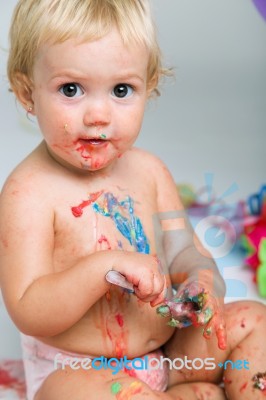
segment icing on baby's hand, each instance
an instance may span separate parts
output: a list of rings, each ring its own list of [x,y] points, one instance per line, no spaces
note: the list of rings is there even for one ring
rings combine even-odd
[[[165,304],[157,308],[157,313],[164,317],[170,317],[168,325],[175,327],[181,328],[189,326],[192,324],[194,325],[198,325],[197,318],[202,309],[204,301],[205,295],[204,290],[202,292],[194,296],[189,296],[189,292],[185,292],[181,297],[175,297],[171,300],[165,299]],[[206,320],[211,317],[207,311]]]
[[[203,336],[207,339],[211,338],[215,331],[218,341],[218,347],[223,350],[226,348],[226,338],[225,323],[223,318],[222,309],[216,298],[202,288],[199,289],[198,285],[195,283],[190,283],[183,288],[177,295],[170,300],[165,299],[165,305],[158,307],[157,310],[158,314],[165,317],[170,317],[168,324],[175,327],[180,328],[186,327],[192,325],[196,327],[203,326]]]

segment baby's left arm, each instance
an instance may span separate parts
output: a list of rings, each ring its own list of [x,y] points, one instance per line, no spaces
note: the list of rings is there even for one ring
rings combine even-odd
[[[187,326],[181,321],[189,321],[196,326],[204,326],[204,337],[209,338],[215,332],[218,339],[218,344],[221,349],[226,348],[226,335],[223,314],[223,300],[225,293],[225,284],[212,257],[202,245],[196,236],[185,213],[184,208],[179,198],[175,184],[169,172],[166,168],[160,161],[156,160],[157,164],[156,171],[158,208],[157,225],[161,227],[163,244],[164,261],[170,276],[170,280],[173,286],[178,285],[176,294],[174,299],[167,298],[166,302],[172,316],[172,324],[176,321],[176,326],[179,327]],[[154,235],[158,236],[157,231]]]

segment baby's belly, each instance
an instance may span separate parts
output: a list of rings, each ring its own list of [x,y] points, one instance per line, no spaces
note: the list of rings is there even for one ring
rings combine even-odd
[[[55,347],[71,352],[79,353],[92,356],[104,356],[108,358],[114,357],[119,358],[125,356],[132,358],[140,356],[156,349],[163,345],[172,335],[174,330],[167,325],[167,320],[159,316],[156,312],[156,307],[152,308],[148,303],[143,303],[134,296],[119,289],[113,291],[95,305],[91,309],[81,320],[70,329],[59,335],[49,338],[39,339]]]

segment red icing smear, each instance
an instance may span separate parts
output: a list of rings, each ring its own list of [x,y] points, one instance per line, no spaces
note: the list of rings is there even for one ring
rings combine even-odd
[[[115,355],[117,358],[121,358],[124,357],[125,353],[125,343],[124,336],[123,332],[119,337],[116,337],[114,333],[113,335],[107,325],[106,329],[107,335],[112,343],[115,351]]]
[[[102,244],[104,241],[107,245],[108,250],[111,250],[111,246],[108,239],[103,235],[100,235],[102,236],[98,239],[98,243],[101,244]]]
[[[115,317],[119,326],[122,327],[123,327],[124,323],[123,316],[121,314],[117,314]]]
[[[133,369],[129,369],[124,367],[123,371],[129,376],[132,377],[137,377],[135,370],[132,368]]]
[[[226,342],[226,338],[224,329],[218,329],[216,334],[217,336],[218,341],[218,345],[219,349],[224,350],[225,350],[227,346]]]
[[[194,313],[192,311],[192,313],[188,315],[189,319],[190,319],[193,326],[195,327],[199,327],[200,325],[200,323],[198,321],[198,316]]]
[[[15,384],[18,383],[18,380],[10,375],[7,370],[0,369],[0,385],[4,385],[5,386],[10,387]]]
[[[247,388],[248,382],[246,382],[241,386],[240,391],[241,392],[242,392]]]
[[[89,199],[84,201],[78,206],[73,207],[71,208],[72,214],[76,217],[80,217],[83,213],[83,209],[91,204],[97,200],[99,196],[103,193],[103,191],[99,191],[101,192],[98,192],[90,194]]]
[[[88,146],[85,147],[84,145],[81,145],[78,149],[77,147],[77,151],[81,153],[81,155],[85,160],[86,158],[86,160],[91,158],[91,157],[90,153],[89,155],[85,154],[85,152],[89,152],[90,150],[89,148],[85,148]]]
[[[20,363],[21,362],[13,361],[15,362],[9,361],[7,361],[2,364],[8,369],[6,369],[0,368],[0,387],[16,391],[16,392],[20,399],[24,399],[25,397],[26,389],[24,381],[22,377],[18,377],[12,376],[10,372],[9,373],[9,369],[14,369],[14,375],[16,370],[16,372],[21,372],[20,370],[22,367]]]
[[[116,338],[115,341],[115,354],[117,358],[121,358],[124,357],[125,353],[125,345],[123,341],[122,341],[121,343],[120,338]],[[123,336],[122,339],[123,340]]]
[[[76,150],[81,153],[81,156],[86,160],[92,158],[91,153],[98,149],[99,148],[106,148],[109,142],[101,139],[97,139],[98,144],[95,145],[95,144],[89,142],[81,143],[79,147]]]
[[[223,380],[224,383],[227,384],[231,384],[232,382],[233,381],[229,379],[224,377]]]

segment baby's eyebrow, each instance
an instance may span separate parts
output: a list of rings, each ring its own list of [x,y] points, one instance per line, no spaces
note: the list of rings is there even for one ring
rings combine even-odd
[[[72,71],[67,70],[64,70],[57,72],[53,75],[52,73],[51,80],[57,79],[61,79],[72,80],[88,79],[88,76],[85,74]]]
[[[140,76],[137,74],[132,73],[132,74],[130,73],[128,74],[122,74],[116,75],[113,77],[115,81],[125,82],[125,81],[129,80],[133,79],[132,80],[136,79],[142,82],[144,82],[144,79]]]
[[[51,75],[51,81],[65,81],[74,82],[85,81],[91,78],[87,74],[80,72],[65,70],[63,70]],[[119,73],[109,77],[108,79],[114,83],[114,85],[120,83],[134,82],[142,84],[145,84],[145,79],[139,75],[134,73],[123,74]]]

